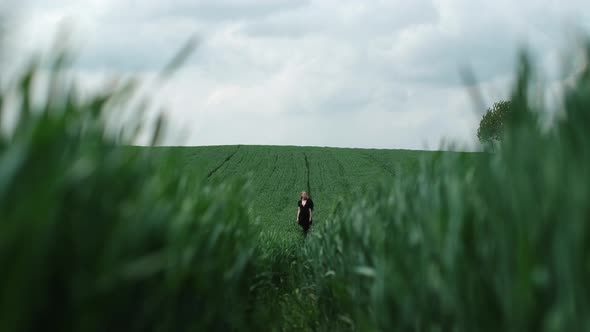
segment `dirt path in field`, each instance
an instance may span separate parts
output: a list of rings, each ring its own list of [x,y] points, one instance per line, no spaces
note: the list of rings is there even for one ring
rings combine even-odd
[[[241,146],[242,145],[238,145],[235,151],[224,159],[220,164],[211,171],[209,173],[207,176],[207,178],[209,178],[216,172],[226,163],[237,153]]]

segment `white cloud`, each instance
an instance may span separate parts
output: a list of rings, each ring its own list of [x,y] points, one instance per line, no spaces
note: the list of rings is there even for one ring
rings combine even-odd
[[[473,144],[479,117],[460,77],[460,67],[469,66],[475,74],[486,103],[506,97],[518,47],[524,42],[535,52],[538,63],[548,70],[550,83],[563,78],[558,73],[562,53],[575,38],[570,35],[575,28],[589,32],[590,10],[583,1],[519,1],[421,0],[412,2],[399,0],[312,0],[306,1],[278,0],[183,0],[117,1],[29,0],[20,8],[21,28],[15,39],[25,51],[46,43],[54,37],[57,25],[63,21],[73,22],[76,44],[82,45],[79,66],[89,77],[98,73],[132,73],[150,75],[162,68],[187,39],[196,33],[203,41],[185,68],[157,92],[155,103],[165,105],[174,130],[185,130],[183,144],[284,144],[408,148],[437,147],[442,139],[453,139],[465,144]]]

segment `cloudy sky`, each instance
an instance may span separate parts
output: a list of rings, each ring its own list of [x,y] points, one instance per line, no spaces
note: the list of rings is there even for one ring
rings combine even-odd
[[[585,0],[556,1],[542,0],[432,0],[300,0],[23,0],[2,0],[15,24],[10,34],[13,48],[22,53],[45,48],[54,39],[60,26],[68,26],[79,55],[77,70],[84,81],[91,82],[117,76],[133,74],[148,80],[159,72],[189,38],[198,36],[199,46],[180,71],[159,87],[153,103],[163,107],[171,123],[167,143],[186,145],[251,144],[430,149],[438,148],[442,141],[458,142],[467,148],[474,148],[475,134],[480,116],[460,74],[462,68],[470,68],[476,77],[475,83],[488,105],[507,96],[518,48],[525,44],[532,50],[549,87],[558,84],[562,77],[559,73],[564,56],[584,30],[590,33],[590,7]]]

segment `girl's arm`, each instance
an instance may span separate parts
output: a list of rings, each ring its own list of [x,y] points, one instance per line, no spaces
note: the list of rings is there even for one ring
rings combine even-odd
[[[298,207],[297,214],[297,221],[298,223],[300,212],[300,207]]]
[[[312,219],[312,209],[310,209],[309,212],[309,220],[311,223]]]

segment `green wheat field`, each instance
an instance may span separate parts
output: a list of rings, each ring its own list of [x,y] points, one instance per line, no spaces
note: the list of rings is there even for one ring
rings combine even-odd
[[[420,160],[433,157],[441,152],[400,150],[282,146],[238,146],[168,147],[136,148],[157,162],[174,160],[174,166],[164,164],[171,172],[175,170],[191,176],[196,183],[207,184],[221,183],[242,178],[248,179],[251,193],[243,199],[250,217],[266,240],[277,241],[277,245],[299,246],[301,235],[300,227],[296,223],[297,200],[301,191],[307,191],[312,197],[317,207],[314,216],[318,224],[324,219],[330,217],[340,202],[352,205],[381,182],[393,186],[397,176],[412,176],[417,173]],[[456,154],[475,159],[479,153],[463,153],[445,152],[445,154]]]
[[[67,74],[68,58],[61,54],[44,63],[35,63],[0,86],[0,193],[0,331],[486,331],[589,331],[590,323],[590,70],[586,66],[565,93],[564,103],[548,128],[544,119],[547,109],[533,92],[534,70],[524,56],[516,70],[511,102],[514,108],[506,127],[501,147],[476,153],[277,146],[157,147],[166,123],[160,119],[153,128],[153,147],[132,146],[142,124],[141,105],[134,104],[135,80],[122,80],[116,85],[82,96]],[[314,226],[306,239],[296,224],[296,203],[302,190],[308,191],[315,202]],[[123,111],[136,113],[137,122],[117,131],[111,125]],[[49,79],[38,82],[39,68],[51,68]],[[46,99],[34,98],[36,88]],[[5,122],[12,111],[12,126]]]

